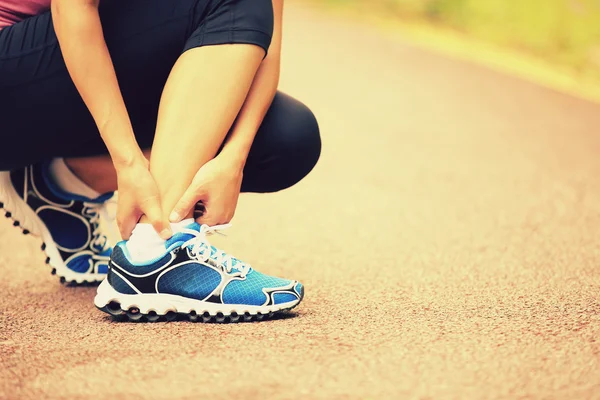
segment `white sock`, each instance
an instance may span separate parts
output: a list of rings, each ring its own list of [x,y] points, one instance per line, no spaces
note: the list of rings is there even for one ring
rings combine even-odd
[[[130,261],[137,264],[146,262],[159,257],[165,254],[165,240],[160,237],[151,224],[143,223],[138,223],[134,229],[130,238],[126,244],[130,257]],[[171,228],[174,234],[180,231],[194,222],[192,218],[176,223],[171,223]]]
[[[55,158],[50,162],[48,170],[50,177],[57,186],[64,191],[68,193],[81,196],[90,199],[97,199],[101,194],[94,190],[81,180],[71,171],[62,158]]]

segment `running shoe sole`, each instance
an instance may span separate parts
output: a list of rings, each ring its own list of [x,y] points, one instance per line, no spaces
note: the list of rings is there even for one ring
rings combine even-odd
[[[291,302],[266,306],[255,306],[231,304],[220,304],[207,302],[176,295],[164,294],[137,294],[131,295],[118,293],[106,279],[99,285],[94,302],[95,306],[100,310],[111,315],[116,320],[128,320],[134,322],[155,322],[161,320],[172,321],[178,319],[186,318],[193,322],[215,322],[219,323],[261,321],[295,308],[302,300],[304,296],[304,287],[302,287],[299,299]]]

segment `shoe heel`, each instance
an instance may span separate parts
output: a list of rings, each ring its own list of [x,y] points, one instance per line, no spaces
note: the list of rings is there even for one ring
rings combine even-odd
[[[10,178],[10,171],[0,171],[0,207],[5,211],[5,216],[13,221],[13,225],[21,228],[24,234],[32,234],[36,236],[41,236],[40,222],[39,218],[35,213],[19,195],[14,188]]]
[[[82,275],[72,271],[65,265],[50,233],[43,222],[35,212],[17,192],[12,183],[9,171],[0,171],[0,207],[5,211],[5,216],[13,221],[13,225],[21,228],[24,234],[31,234],[42,239],[43,243],[41,248],[47,256],[45,262],[52,268],[51,273],[58,276],[62,284],[74,284],[97,283],[105,277],[80,276]],[[26,179],[30,169],[28,168],[25,175]]]

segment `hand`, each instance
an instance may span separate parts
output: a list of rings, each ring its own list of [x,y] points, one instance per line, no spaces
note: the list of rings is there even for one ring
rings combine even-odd
[[[140,160],[128,166],[117,169],[118,187],[119,192],[117,214],[117,222],[122,237],[125,241],[129,239],[134,228],[142,215],[145,215],[156,231],[164,240],[169,239],[172,235],[169,221],[163,215],[158,188],[148,168],[149,163],[146,158],[142,156]]]
[[[178,222],[185,218],[200,202],[205,212],[197,219],[198,223],[205,224],[210,226],[229,223],[234,215],[240,193],[243,173],[243,169],[222,154],[207,163],[197,172],[190,185],[176,206],[170,217],[171,222]]]

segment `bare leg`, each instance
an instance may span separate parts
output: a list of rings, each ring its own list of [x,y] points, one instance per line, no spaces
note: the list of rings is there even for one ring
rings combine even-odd
[[[74,174],[91,188],[100,193],[107,193],[117,190],[117,176],[110,156],[106,155],[100,156],[75,158],[65,159],[65,163]]]
[[[100,156],[69,158],[64,160],[71,171],[88,186],[100,193],[105,193],[112,192],[117,190],[117,177],[115,168],[109,155],[98,155]],[[147,149],[143,151],[146,158],[150,158],[151,151]]]
[[[157,128],[152,151],[150,170],[160,190],[163,212],[168,216],[187,188],[200,167],[213,158],[217,152],[241,108],[264,55],[264,50],[255,45],[237,44],[204,47],[193,49],[183,54],[174,66],[163,93],[159,110]]]

